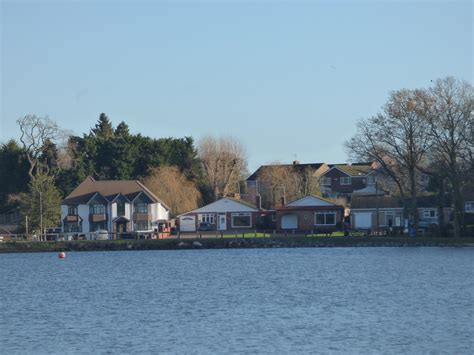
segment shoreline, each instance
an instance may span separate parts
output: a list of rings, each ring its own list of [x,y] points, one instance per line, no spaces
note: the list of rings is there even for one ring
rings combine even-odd
[[[0,253],[24,253],[47,252],[113,251],[150,250],[179,250],[202,249],[271,248],[315,248],[338,247],[474,247],[474,237],[464,238],[456,240],[452,238],[428,237],[410,237],[404,236],[390,237],[303,237],[291,236],[293,237],[227,238],[170,239],[146,240],[121,240],[99,241],[72,241],[28,242],[20,241],[0,243]]]

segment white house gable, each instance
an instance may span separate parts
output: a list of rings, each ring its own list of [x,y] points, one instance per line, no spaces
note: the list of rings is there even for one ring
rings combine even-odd
[[[302,198],[287,204],[287,206],[335,206],[335,204],[329,202],[323,199],[313,196],[306,196]]]
[[[257,212],[258,210],[256,209],[228,198],[224,198],[207,205],[195,210],[189,212],[196,213],[208,213],[215,212],[213,213],[236,212]]]

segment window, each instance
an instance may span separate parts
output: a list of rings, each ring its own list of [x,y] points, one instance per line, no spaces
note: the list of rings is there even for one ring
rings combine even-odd
[[[198,217],[199,222],[207,222],[211,224],[215,224],[215,214],[211,214],[207,213],[209,214],[199,214]]]
[[[351,183],[351,177],[341,177],[340,180],[340,185],[350,185]]]
[[[68,215],[75,216],[79,215],[78,214],[78,210],[77,205],[68,205]]]
[[[424,210],[423,213],[423,217],[426,218],[437,218],[438,216],[438,211],[433,209],[434,210]]]
[[[326,211],[322,212],[315,212],[315,225],[335,225],[335,212],[333,211]]]
[[[64,222],[64,231],[65,233],[72,232],[82,232],[82,222]]]
[[[322,179],[321,177],[321,184],[324,185],[331,185],[331,178],[327,177],[323,177]]]
[[[90,229],[89,227],[90,232],[94,232],[100,230],[107,230],[107,222],[105,221],[102,221],[98,222],[90,222]]]
[[[148,213],[148,204],[142,203],[137,203],[139,204],[135,204],[135,212],[138,213]]]
[[[367,177],[367,183],[368,185],[372,185],[375,184],[375,175],[373,174],[369,175]]]
[[[251,226],[251,213],[232,213],[232,227],[246,228],[250,228]]]
[[[135,231],[147,231],[151,229],[149,221],[136,221],[135,224]]]
[[[106,213],[105,209],[105,205],[101,204],[92,204],[94,205],[90,205],[90,214],[104,214]]]
[[[466,201],[465,204],[465,212],[474,212],[474,201]]]
[[[118,203],[117,204],[117,216],[124,216],[125,214],[125,204],[124,202],[120,202]]]

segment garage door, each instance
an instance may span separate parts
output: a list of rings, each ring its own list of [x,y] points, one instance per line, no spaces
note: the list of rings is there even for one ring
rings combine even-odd
[[[297,229],[298,227],[298,222],[297,215],[293,214],[286,214],[282,216],[281,223],[281,228],[284,229]]]
[[[180,218],[180,231],[183,232],[195,232],[196,230],[195,216],[183,216],[181,217]]]
[[[368,229],[372,228],[372,213],[370,212],[356,212],[358,213],[354,213],[354,227],[357,229]]]

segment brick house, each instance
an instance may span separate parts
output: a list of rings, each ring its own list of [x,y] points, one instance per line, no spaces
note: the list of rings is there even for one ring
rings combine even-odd
[[[330,168],[324,163],[312,163],[302,164],[298,161],[294,160],[292,164],[285,164],[263,165],[261,166],[246,179],[246,191],[242,198],[246,201],[253,204],[258,205],[259,203],[258,196],[265,187],[265,182],[261,178],[269,168],[278,167],[290,168],[299,174],[304,175],[307,171],[311,171],[314,179],[318,179],[321,174]],[[272,206],[263,206],[266,208],[270,208]]]
[[[352,164],[339,164],[329,165],[329,169],[323,172],[320,176],[320,187],[322,196],[326,197],[337,198],[341,197],[346,198],[349,202],[353,192],[357,190],[361,190],[375,184],[376,171],[372,163],[354,163]]]
[[[310,195],[291,202],[276,209],[277,230],[281,231],[296,230],[309,232],[342,230],[342,222],[344,215],[344,207],[333,203],[321,197],[314,196]]]

